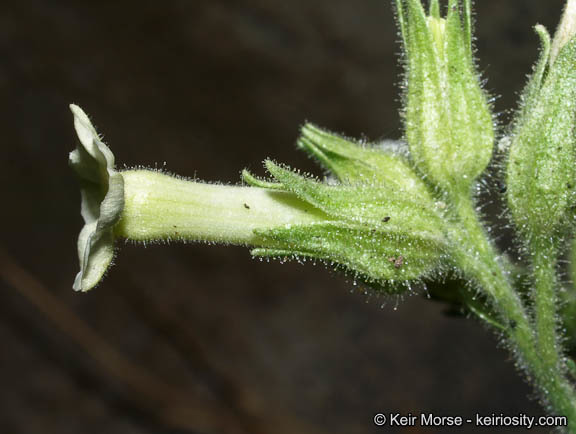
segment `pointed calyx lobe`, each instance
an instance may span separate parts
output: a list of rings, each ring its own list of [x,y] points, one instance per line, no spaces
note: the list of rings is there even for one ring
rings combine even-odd
[[[461,190],[468,187],[486,168],[491,158],[494,140],[493,124],[491,111],[474,66],[471,43],[470,1],[449,0],[446,18],[440,18],[440,6],[438,1],[431,1],[429,17],[425,12],[420,0],[397,0],[397,10],[404,48],[407,86],[404,111],[406,136],[412,156],[419,170],[435,184],[445,190]]]

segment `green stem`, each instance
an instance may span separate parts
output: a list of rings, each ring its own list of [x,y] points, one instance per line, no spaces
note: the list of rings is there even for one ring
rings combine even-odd
[[[568,432],[576,432],[576,397],[570,383],[558,368],[559,356],[556,345],[546,351],[552,350],[553,355],[542,357],[533,327],[522,301],[509,282],[502,264],[497,261],[498,254],[488,239],[481,224],[478,220],[470,194],[466,193],[452,195],[452,202],[455,206],[454,211],[459,222],[451,235],[456,249],[455,259],[460,267],[467,275],[475,280],[488,296],[503,323],[508,326],[506,333],[512,348],[529,375],[534,378],[537,387],[555,414],[568,417]],[[552,314],[549,312],[544,317],[548,322]],[[546,273],[538,278],[548,278]],[[547,304],[541,308],[550,309]],[[544,328],[549,332],[549,324]]]
[[[535,337],[526,311],[519,296],[513,289],[502,266],[497,259],[499,255],[489,241],[482,226],[478,220],[472,201],[468,195],[461,194],[454,197],[452,201],[455,205],[455,212],[459,220],[460,225],[456,225],[453,239],[456,250],[456,261],[466,274],[473,278],[486,293],[493,304],[501,319],[502,323],[506,326],[511,339],[517,342],[523,349],[521,353],[522,357],[533,360],[537,359],[537,353],[535,349]]]
[[[557,255],[557,243],[547,237],[537,237],[530,245],[532,260],[534,288],[533,294],[535,309],[535,319],[538,349],[541,357],[546,364],[560,370],[561,366],[561,350],[557,336],[557,309],[558,303],[556,293],[556,274],[555,267]]]
[[[572,428],[569,432],[575,432],[576,416],[569,416],[570,412],[574,413],[574,408],[576,404],[576,398],[574,390],[567,381],[565,377],[566,367],[563,362],[563,351],[557,335],[558,328],[558,300],[556,292],[557,282],[555,269],[558,252],[558,243],[550,237],[539,235],[535,235],[530,242],[530,250],[532,262],[532,270],[534,286],[533,296],[535,308],[535,324],[537,340],[537,347],[543,367],[549,374],[549,381],[541,384],[542,389],[549,399],[550,403],[560,414],[565,415],[569,418],[569,423]]]

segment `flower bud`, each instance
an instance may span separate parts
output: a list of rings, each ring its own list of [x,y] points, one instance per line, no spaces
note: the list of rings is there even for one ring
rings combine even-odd
[[[551,235],[553,231],[564,228],[571,214],[575,197],[574,190],[576,179],[576,138],[575,134],[576,116],[576,38],[573,38],[561,48],[553,64],[549,61],[547,45],[548,38],[543,37],[544,49],[535,76],[527,88],[528,97],[523,98],[525,105],[522,109],[513,134],[507,169],[507,194],[509,206],[514,221],[521,231],[529,235]]]
[[[405,132],[412,156],[417,166],[435,184],[446,190],[467,188],[486,168],[491,158],[494,141],[492,114],[474,67],[471,44],[470,25],[470,1],[449,0],[447,18],[440,18],[438,1],[431,1],[431,15],[427,17],[419,0],[397,0],[398,17],[405,47],[407,90],[404,110],[405,122]]]

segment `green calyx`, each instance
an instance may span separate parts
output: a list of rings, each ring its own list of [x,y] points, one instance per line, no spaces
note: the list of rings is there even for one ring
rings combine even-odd
[[[531,236],[550,235],[557,230],[567,230],[571,225],[575,195],[576,171],[576,136],[575,132],[576,114],[576,37],[565,44],[559,52],[553,64],[550,63],[550,39],[543,27],[536,28],[542,40],[542,53],[531,80],[524,93],[522,109],[516,121],[516,126],[511,137],[511,145],[507,167],[507,198],[512,217],[520,231]]]
[[[491,158],[494,141],[493,123],[490,108],[474,67],[471,42],[470,7],[469,1],[449,0],[446,18],[440,18],[440,6],[438,1],[431,2],[429,17],[425,12],[419,0],[397,0],[398,17],[404,44],[407,87],[404,111],[405,123],[405,133],[415,165],[435,184],[445,190],[459,190],[470,185],[486,168]]]
[[[392,151],[354,142],[308,124],[303,127],[298,145],[320,161],[340,182],[325,183],[305,176],[269,161],[264,164],[276,182],[262,181],[245,172],[244,180],[252,185],[287,191],[325,213],[327,221],[258,231],[256,233],[273,246],[266,248],[257,248],[252,251],[253,255],[294,258],[314,258],[331,264],[353,274],[355,278],[375,287],[396,291],[400,288],[390,284],[416,280],[430,275],[439,269],[446,255],[447,247],[444,235],[444,220],[431,192],[403,155]]]

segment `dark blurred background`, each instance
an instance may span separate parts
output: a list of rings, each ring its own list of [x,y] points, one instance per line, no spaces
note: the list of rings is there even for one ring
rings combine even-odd
[[[79,191],[66,159],[76,142],[68,103],[75,102],[87,111],[115,153],[119,166],[165,167],[174,173],[237,184],[242,167],[264,175],[261,162],[266,156],[321,175],[311,161],[294,149],[299,126],[306,120],[352,136],[374,140],[400,137],[398,44],[390,0],[294,0],[169,0],[162,2],[51,1],[25,0],[4,2],[0,9],[0,90],[2,205],[0,336],[0,433],[111,433],[135,434],[192,433],[353,433],[394,432],[373,427],[372,418],[377,411],[424,412],[468,416],[477,412],[538,415],[544,413],[496,336],[474,320],[446,316],[444,306],[416,295],[399,300],[359,294],[351,283],[328,270],[295,264],[253,261],[244,248],[199,245],[122,246],[115,265],[102,285],[88,294],[73,293],[71,286],[77,269],[76,238],[81,225]],[[479,65],[504,126],[539,49],[531,28],[537,21],[554,30],[563,1],[483,0],[476,7]],[[438,432],[414,427],[401,432]]]

